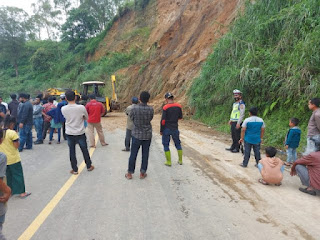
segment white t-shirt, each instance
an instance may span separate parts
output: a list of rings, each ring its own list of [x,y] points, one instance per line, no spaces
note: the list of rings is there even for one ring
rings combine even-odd
[[[73,104],[69,104],[61,108],[61,111],[66,120],[65,124],[66,126],[66,134],[69,135],[77,135],[75,136],[81,135],[85,133],[84,120],[88,120],[88,114],[84,106],[82,105]]]

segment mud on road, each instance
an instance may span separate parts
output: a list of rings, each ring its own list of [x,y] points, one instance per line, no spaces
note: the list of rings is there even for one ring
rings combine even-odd
[[[291,177],[289,174],[289,169],[286,169],[282,186],[278,187],[274,186],[264,186],[257,182],[260,176],[258,169],[254,167],[255,161],[251,158],[248,168],[244,169],[239,166],[243,157],[240,153],[236,154],[225,151],[225,148],[229,146],[230,142],[228,136],[217,132],[203,124],[193,120],[182,120],[179,126],[184,156],[191,160],[194,170],[194,174],[203,176],[211,181],[216,187],[219,194],[214,197],[217,200],[232,205],[233,207],[240,208],[247,213],[249,218],[255,218],[255,221],[275,228],[282,234],[283,238],[298,239],[320,239],[320,234],[318,222],[320,218],[320,211],[314,211],[315,207],[319,205],[320,197],[314,197],[301,193],[298,189],[301,185],[298,177]],[[112,112],[103,119],[103,126],[107,131],[112,131],[126,128],[126,117],[124,113],[120,112]],[[155,115],[153,122],[153,126],[154,136],[159,135],[160,123],[160,115]],[[171,149],[175,149],[173,145]]]

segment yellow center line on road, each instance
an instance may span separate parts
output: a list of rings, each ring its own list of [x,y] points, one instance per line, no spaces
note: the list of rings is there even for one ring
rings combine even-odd
[[[18,239],[19,240],[28,240],[32,238],[33,236],[44,222],[54,209],[67,192],[79,176],[85,167],[86,166],[84,160],[79,167],[78,170],[79,175],[72,175],[56,194],[45,207],[29,226],[22,234]],[[95,148],[90,148],[89,152],[90,156],[91,158],[95,150]],[[98,140],[98,135],[96,135],[95,140],[96,144]]]

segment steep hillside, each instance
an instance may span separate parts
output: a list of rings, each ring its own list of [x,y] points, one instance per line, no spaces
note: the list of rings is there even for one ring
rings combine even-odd
[[[98,61],[103,57],[113,52],[129,52],[134,48],[143,51],[143,56],[142,61],[117,72],[119,83],[120,96],[124,99],[128,100],[131,96],[136,95],[142,90],[149,90],[152,95],[154,103],[159,103],[163,100],[163,96],[166,91],[170,91],[177,96],[180,101],[187,102],[186,93],[194,77],[198,75],[202,63],[212,51],[212,46],[227,30],[229,25],[236,15],[242,1],[238,0],[184,0],[178,1],[166,0],[150,1],[149,5],[142,11],[129,11],[116,21],[99,46],[94,54],[87,59],[91,61]]]
[[[230,110],[233,99],[231,94],[233,89],[238,88],[242,90],[247,107],[254,106],[259,108],[259,114],[267,121],[266,144],[282,146],[288,126],[288,120],[293,117],[300,118],[300,126],[303,131],[302,146],[305,142],[306,128],[311,113],[307,105],[309,99],[319,97],[320,87],[320,0],[269,1],[248,1],[242,14],[234,23],[227,34],[216,44],[213,52],[208,58],[199,77],[195,79],[189,93],[191,103],[196,108],[196,116],[208,124],[221,127],[222,130],[228,130],[225,122]]]

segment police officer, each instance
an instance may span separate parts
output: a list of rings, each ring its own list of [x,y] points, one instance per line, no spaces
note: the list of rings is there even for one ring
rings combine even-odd
[[[240,90],[236,89],[234,91],[233,89],[233,94],[235,102],[233,104],[232,111],[230,117],[229,125],[231,126],[231,134],[233,143],[232,144],[230,148],[226,148],[226,150],[230,151],[233,153],[238,153],[240,147],[239,143],[241,132],[241,125],[243,121],[245,113],[245,104],[243,100],[242,99],[242,93]]]

